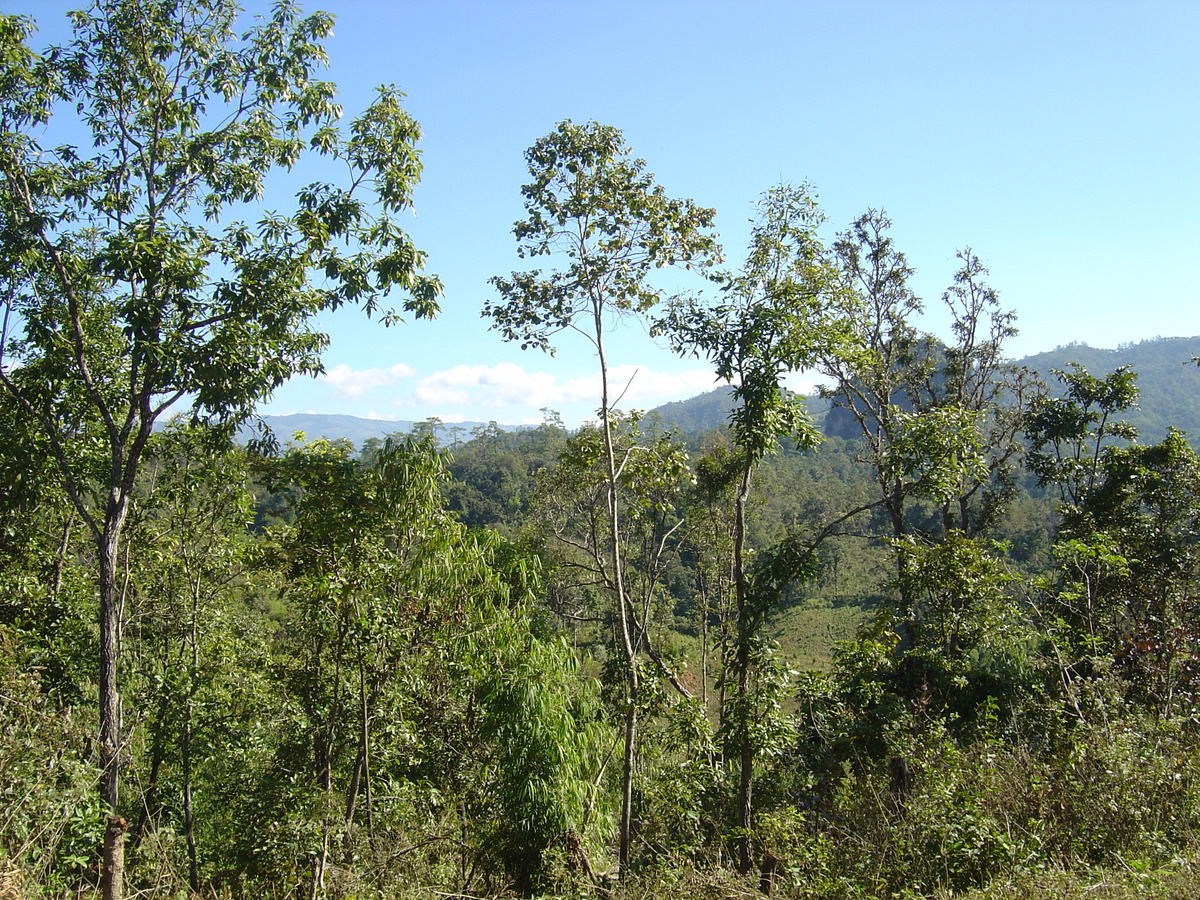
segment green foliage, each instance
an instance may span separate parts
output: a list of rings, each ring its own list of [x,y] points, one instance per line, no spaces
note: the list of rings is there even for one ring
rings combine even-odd
[[[1018,619],[1008,600],[1007,586],[1013,579],[991,547],[956,532],[937,545],[924,546],[911,539],[902,540],[897,548],[900,560],[899,591],[906,604],[900,611],[911,647],[946,661],[960,660],[988,641],[994,641]]]
[[[741,871],[750,867],[753,772],[755,757],[770,755],[760,725],[777,721],[767,687],[774,682],[759,640],[763,619],[778,606],[788,585],[812,575],[812,551],[791,540],[780,541],[750,562],[746,540],[747,510],[753,474],[758,463],[788,437],[800,448],[814,448],[820,437],[801,400],[781,385],[785,374],[811,366],[819,358],[851,353],[855,345],[842,312],[836,270],[827,259],[816,231],[823,218],[810,187],[779,186],[761,199],[746,261],[740,273],[716,276],[728,300],[711,306],[677,301],[655,328],[668,334],[679,350],[708,357],[719,377],[733,384],[734,409],[730,415],[731,434],[739,452],[741,470],[733,499],[731,566],[735,621],[726,670],[734,691],[721,712],[723,728],[730,740],[729,754],[739,760],[738,798],[735,805]]]
[[[972,900],[1088,900],[1095,898],[1107,900],[1186,900],[1200,892],[1200,864],[1184,855],[1162,864],[1139,859],[1123,860],[1120,865],[1109,868],[1050,869],[1025,873],[967,892],[937,892],[936,897],[956,896]]]
[[[350,302],[393,321],[378,303],[396,287],[406,292],[405,310],[421,317],[437,313],[438,280],[421,275],[423,257],[396,223],[419,176],[416,123],[402,110],[397,90],[386,87],[343,134],[334,85],[316,78],[333,18],[321,12],[304,18],[291,2],[280,2],[248,29],[236,31],[237,5],[227,0],[101,0],[71,15],[72,39],[39,55],[26,46],[32,23],[5,15],[0,24],[0,54],[7,64],[0,82],[0,301],[4,305],[0,347],[0,391],[35,429],[63,490],[94,541],[99,630],[96,642],[102,795],[113,818],[105,846],[116,864],[102,874],[104,896],[122,895],[123,797],[127,736],[122,720],[122,632],[128,574],[118,575],[130,517],[156,423],[181,399],[191,401],[194,418],[234,426],[273,390],[297,373],[318,371],[326,337],[312,328],[312,316]],[[304,155],[323,156],[344,166],[349,186],[316,182],[299,189],[289,212],[264,212],[259,205],[271,174],[288,170]],[[191,887],[197,890],[193,845]]]
[[[79,518],[66,504],[42,442],[9,419],[0,446],[0,626],[11,628],[23,647],[25,663],[37,671],[41,687],[67,701],[77,701],[92,669],[87,662],[87,650],[94,639],[90,625],[95,610],[89,575],[77,551],[81,530]],[[29,424],[12,405],[0,399],[0,408],[17,414],[13,417]]]
[[[1188,846],[1197,808],[1190,786],[1198,760],[1186,725],[1142,716],[1124,703],[1120,682],[1106,678],[1085,686],[1081,701],[1089,723],[1073,726],[1036,694],[1027,695],[1017,717],[1007,718],[1000,703],[984,703],[977,727],[966,733],[926,702],[896,704],[888,687],[871,676],[891,654],[886,644],[861,642],[840,657],[840,672],[831,679],[811,679],[803,692],[802,709],[811,732],[804,756],[815,777],[797,814],[806,818],[808,840],[793,832],[793,848],[808,848],[792,869],[799,895],[836,897],[938,895],[1049,870],[1120,866],[1124,860],[1167,860]]]
[[[646,161],[632,157],[620,130],[593,122],[578,126],[567,119],[525,152],[532,181],[522,187],[528,218],[513,225],[520,258],[562,254],[566,261],[564,269],[545,275],[538,269],[491,279],[501,298],[500,304],[487,303],[484,310],[506,339],[552,352],[551,336],[575,323],[582,314],[589,321],[603,310],[643,313],[662,300],[662,292],[646,280],[653,268],[677,265],[705,269],[720,257],[715,239],[709,232],[716,211],[695,206],[690,200],[671,199],[646,170]]]
[[[235,6],[114,2],[73,15],[73,42],[27,59],[26,68],[10,73],[9,90],[44,101],[37,106],[4,98],[1,208],[10,252],[5,253],[6,307],[26,329],[9,358],[53,370],[64,385],[81,376],[81,389],[111,430],[120,419],[104,386],[130,366],[129,381],[152,399],[149,416],[188,392],[201,412],[235,417],[296,371],[314,371],[324,339],[306,325],[315,311],[353,301],[375,311],[379,296],[398,285],[412,293],[405,307],[421,316],[436,312],[437,281],[418,274],[422,258],[392,218],[407,204],[421,167],[413,147],[420,132],[390,88],[342,135],[333,86],[312,76],[325,57],[321,42],[333,25],[326,13],[302,18],[293,5],[283,4],[239,41],[234,34]],[[252,228],[236,218],[260,198],[268,172],[289,167],[306,151],[342,160],[350,170],[353,189],[315,183],[299,192],[294,213],[267,215]],[[53,122],[75,109],[95,149],[40,147],[41,123]]]
[[[1058,553],[1065,566],[1053,600],[1070,645],[1079,651],[1116,660],[1125,669],[1135,690],[1155,705],[1193,711],[1200,686],[1194,660],[1197,644],[1195,622],[1197,570],[1197,537],[1200,527],[1200,461],[1181,433],[1172,430],[1161,443],[1149,446],[1109,447],[1099,456],[1091,486],[1078,505],[1065,507]]]
[[[480,734],[490,751],[488,784],[496,805],[482,817],[484,857],[497,859],[522,895],[547,882],[554,851],[583,852],[578,843],[597,807],[597,754],[605,734],[598,724],[591,696],[580,689],[575,679],[576,667],[565,641],[541,641],[514,633],[507,641],[493,641],[490,658],[480,659],[478,696],[483,715]]]
[[[538,269],[491,279],[502,300],[483,309],[506,338],[553,352],[550,337],[569,326],[587,337],[597,352],[601,378],[600,415],[607,525],[587,540],[599,582],[612,598],[617,626],[614,637],[622,655],[624,679],[625,752],[623,757],[620,863],[623,870],[628,868],[632,822],[633,782],[640,686],[638,656],[646,641],[652,587],[635,598],[625,585],[623,522],[625,516],[618,472],[630,459],[617,460],[605,348],[608,317],[645,313],[665,296],[647,277],[654,268],[677,265],[705,269],[719,259],[719,248],[710,230],[715,212],[684,200],[671,199],[645,170],[645,161],[631,157],[620,130],[593,122],[578,127],[568,120],[533,145],[525,154],[532,180],[522,188],[528,217],[513,226],[520,257],[558,254],[564,266],[544,277]],[[660,573],[648,572],[643,585],[654,586]],[[650,553],[657,562],[662,550]]]
[[[820,357],[848,352],[853,345],[838,303],[836,272],[826,259],[816,231],[823,218],[810,186],[793,187],[784,185],[767,192],[760,202],[746,261],[741,272],[715,276],[727,299],[710,307],[693,300],[679,301],[656,325],[683,352],[706,356],[714,365],[719,377],[733,384],[733,396],[737,404],[729,417],[735,441],[756,460],[777,448],[779,439],[789,436],[811,447],[818,436],[799,399],[780,385],[785,374],[808,367]]]
[[[781,653],[802,671],[827,672],[832,665],[835,646],[853,639],[870,615],[870,608],[864,605],[847,603],[834,603],[822,598],[813,598],[790,606],[771,619],[768,636],[778,644]]]
[[[973,486],[988,477],[988,456],[979,425],[979,412],[953,407],[936,407],[916,413],[894,412],[895,434],[883,455],[881,476],[889,482],[905,484],[909,497],[926,497],[940,506],[961,496]]]
[[[1116,439],[1133,440],[1137,435],[1136,430],[1126,423],[1111,420],[1114,415],[1126,412],[1138,402],[1137,373],[1124,366],[1100,380],[1078,364],[1072,364],[1072,371],[1051,370],[1066,391],[1064,396],[1039,398],[1024,429],[1031,446],[1026,463],[1041,485],[1054,485],[1063,504],[1079,505],[1096,483],[1103,451]]]
[[[665,403],[654,408],[653,413],[661,417],[666,426],[676,429],[683,435],[692,440],[699,438],[706,432],[721,427],[728,422],[734,406],[732,387],[727,386],[714,389],[686,400]]]
[[[544,634],[529,604],[542,587],[537,563],[491,535],[468,533],[442,505],[445,458],[427,437],[389,440],[366,460],[354,457],[349,446],[319,440],[295,447],[272,467],[271,480],[298,488],[294,524],[273,531],[262,563],[275,571],[287,618],[274,644],[278,727],[273,755],[259,762],[253,794],[270,802],[247,810],[266,836],[240,850],[266,878],[332,885],[339,877],[383,887],[415,874],[432,880],[480,878],[494,889],[509,885],[527,893],[553,875],[552,860],[569,844],[583,853],[608,814],[595,769],[599,735],[593,695],[577,679],[574,661],[561,641]],[[432,844],[428,854],[393,853],[388,847],[420,848]]]
[[[56,896],[96,890],[104,814],[128,816],[130,891],[146,895],[399,897],[423,895],[734,896],[773,886],[795,897],[1003,896],[1005,883],[1050,892],[1051,872],[1127,871],[1129,885],[1190,897],[1188,865],[1200,819],[1199,459],[1179,430],[1148,446],[1116,418],[1136,411],[1132,369],[1094,378],[1081,364],[1059,371],[1060,397],[1049,400],[1001,354],[1015,327],[968,250],[944,296],[952,334],[947,344],[917,330],[910,269],[880,213],[865,214],[826,253],[812,190],[782,186],[763,196],[743,268],[711,276],[722,290],[713,304],[674,298],[654,326],[733,383],[730,428],[699,437],[695,456],[649,419],[611,409],[603,351],[611,315],[644,314],[666,297],[652,270],[677,263],[708,273],[717,260],[712,211],[667,196],[611,127],[563,123],[527,151],[526,219],[514,226],[521,257],[553,256],[560,267],[493,279],[500,298],[485,309],[505,338],[550,350],[556,332],[573,327],[592,339],[604,374],[599,424],[568,435],[556,415],[524,434],[483,427],[470,443],[435,419],[356,454],[349,442],[299,439],[278,458],[251,458],[228,442],[228,428],[156,425],[175,402],[192,401],[195,419],[231,426],[286,377],[320,366],[312,315],[350,302],[392,321],[379,304],[398,287],[408,314],[433,315],[439,288],[397,222],[419,174],[418,130],[391,88],[341,131],[332,86],[316,78],[332,19],[281,3],[241,37],[225,0],[104,0],[73,16],[74,40],[40,55],[29,49],[30,21],[0,15],[0,346],[0,896]],[[349,186],[310,184],[282,214],[257,209],[268,178],[309,152],[349,167]],[[816,362],[832,376],[830,424],[841,433],[816,452],[816,427],[781,379]],[[856,639],[808,650],[824,671],[801,675],[767,637],[830,642],[860,624]],[[1041,495],[1018,497],[1021,428]],[[76,126],[91,146],[52,146]]]
[[[641,785],[638,807],[640,823],[639,837],[653,852],[647,858],[660,866],[687,867],[701,856],[712,864],[720,858],[726,823],[727,788],[719,762],[717,738],[701,698],[692,698],[673,705],[658,722],[643,754],[646,777]]]
[[[617,578],[606,532],[608,513],[604,437],[600,427],[586,426],[565,440],[557,464],[534,473],[531,502],[532,536],[547,552],[553,584],[551,598],[560,612],[613,623],[615,614],[595,591],[613,591]],[[677,503],[689,477],[687,452],[668,434],[655,436],[642,433],[639,416],[613,415],[613,444],[618,463],[617,496],[624,512],[625,553],[618,558],[638,641],[646,640],[650,628],[661,621],[668,609],[657,602],[661,597],[660,582],[681,531]]]
[[[97,773],[90,760],[87,745],[95,721],[85,705],[65,703],[42,682],[19,635],[7,625],[0,625],[0,811],[0,873],[10,864],[23,874],[31,889],[67,892],[89,883],[88,870],[95,860],[95,848],[99,845],[102,805],[95,788]]]
[[[861,436],[865,455],[876,472],[878,505],[888,515],[893,539],[914,533],[936,541],[954,529],[976,538],[994,530],[1015,494],[1015,469],[1023,445],[1018,439],[1027,406],[1038,387],[1031,375],[1003,358],[1004,342],[1016,334],[1013,313],[1000,309],[998,295],[986,282],[987,270],[969,249],[957,253],[960,265],[942,299],[949,315],[953,340],[946,344],[917,331],[911,319],[923,306],[907,285],[912,270],[887,233],[892,223],[882,213],[868,211],[834,245],[845,281],[859,301],[850,307],[851,324],[868,352],[854,357],[824,359],[821,367],[835,382],[822,394],[833,402],[826,428],[842,436]],[[930,511],[919,510],[920,500],[932,503]]]
[[[497,427],[484,427],[477,430],[472,440],[452,451],[448,469],[451,477],[446,486],[447,503],[463,523],[472,527],[486,527],[503,531],[515,531],[528,514],[536,472],[554,465],[564,447],[567,430],[551,422],[545,422],[536,429],[506,433]]]
[[[255,693],[264,688],[261,679],[247,675],[264,664],[260,625],[250,616],[244,599],[254,590],[249,575],[250,539],[245,527],[251,513],[245,454],[229,445],[225,436],[178,422],[154,437],[149,475],[139,496],[139,507],[130,524],[130,541],[139,551],[127,566],[127,601],[133,613],[125,632],[127,696],[137,711],[127,724],[140,749],[130,768],[142,786],[141,807],[133,828],[136,853],[187,872],[190,887],[197,890],[203,873],[211,873],[221,865],[214,852],[228,833],[225,818],[226,798],[220,784],[227,755],[237,755],[240,744],[256,731],[252,713]]]

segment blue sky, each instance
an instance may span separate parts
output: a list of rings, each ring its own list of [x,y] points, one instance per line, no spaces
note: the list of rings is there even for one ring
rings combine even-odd
[[[298,379],[280,390],[263,412],[337,412],[391,419],[540,421],[542,407],[558,410],[570,425],[593,415],[599,399],[597,364],[589,346],[564,334],[555,357],[505,344],[479,315],[490,294],[488,278],[520,267],[510,227],[520,217],[525,148],[564,118],[616,125],[669,192],[715,208],[727,259],[737,265],[744,253],[752,202],[779,181],[812,182],[827,215],[829,238],[867,208],[884,208],[894,222],[893,236],[916,270],[915,288],[928,304],[924,327],[945,334],[939,298],[955,272],[955,251],[970,246],[988,266],[1004,307],[1016,310],[1021,334],[1008,348],[1017,357],[1078,340],[1102,348],[1153,337],[1200,334],[1200,289],[1194,269],[1200,252],[1200,1],[1015,0],[935,2],[624,0],[593,2],[325,0],[314,5],[337,14],[329,71],[349,115],[367,105],[374,85],[393,82],[408,95],[407,107],[422,125],[425,172],[408,229],[447,288],[439,320],[386,328],[347,310],[320,321],[332,337],[323,378]],[[631,322],[613,335],[611,361],[628,392],[622,406],[646,408],[714,387],[713,375],[694,359],[679,359]],[[61,0],[0,0],[0,9],[34,14],[46,40],[62,38]]]

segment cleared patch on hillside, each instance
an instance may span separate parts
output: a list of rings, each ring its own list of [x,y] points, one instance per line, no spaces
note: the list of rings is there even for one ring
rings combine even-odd
[[[853,640],[858,628],[870,615],[870,606],[859,603],[837,603],[821,597],[803,601],[778,613],[773,619],[771,636],[778,642],[785,657],[792,665],[801,670],[828,671],[832,663],[833,649],[838,642]]]

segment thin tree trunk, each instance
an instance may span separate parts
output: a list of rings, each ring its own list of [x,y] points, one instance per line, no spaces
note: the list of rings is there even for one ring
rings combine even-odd
[[[57,602],[61,589],[66,559],[70,545],[70,540],[75,521],[75,512],[71,509],[63,526],[62,535],[56,556],[51,591],[51,598]]]
[[[907,531],[904,520],[903,500],[903,484],[898,480],[885,489],[885,501],[891,520],[894,540],[899,541],[905,537]],[[910,611],[909,592],[905,576],[907,570],[906,557],[897,550],[893,552],[899,590],[901,607],[906,614]]]
[[[619,828],[619,863],[622,874],[627,872],[629,864],[632,816],[632,791],[638,723],[639,681],[636,663],[636,653],[632,639],[627,599],[623,576],[616,458],[613,440],[607,368],[603,340],[602,308],[600,302],[593,302],[595,341],[600,364],[602,396],[601,412],[607,480],[607,498],[612,576],[619,629],[619,637],[626,664],[626,714],[625,718],[621,808]]]
[[[121,771],[121,712],[118,685],[118,669],[120,618],[120,602],[116,571],[120,534],[127,502],[114,498],[107,511],[105,527],[99,543],[99,670],[98,674],[101,764],[100,793],[109,813],[108,826],[105,831],[103,854],[102,893],[104,900],[122,900],[124,883],[124,841],[128,829],[125,820],[119,815]]]
[[[323,735],[318,723],[317,730],[317,773],[318,783],[322,789],[322,800],[324,808],[324,822],[321,831],[321,840],[314,866],[312,893],[314,900],[325,889],[325,875],[329,860],[330,842],[330,832],[333,826],[332,793],[334,750],[337,727],[341,720],[342,704],[342,673],[346,650],[345,646],[349,625],[343,620],[339,625],[334,651],[330,705]],[[314,684],[314,691],[319,689]]]
[[[348,865],[353,859],[353,839],[354,821],[362,776],[364,770],[366,749],[364,744],[360,743],[352,770],[347,799],[343,836],[343,862]]]
[[[362,748],[363,752],[362,775],[362,788],[368,836],[368,840],[373,848],[375,835],[373,812],[373,797],[370,762],[371,758],[370,725],[371,718],[370,711],[376,705],[381,689],[381,684],[377,676],[363,710],[362,727]]]
[[[753,845],[751,830],[752,826],[754,749],[750,735],[750,690],[751,674],[750,645],[753,637],[745,567],[745,543],[746,509],[754,460],[747,449],[739,492],[735,502],[734,573],[737,625],[737,646],[735,652],[735,663],[737,678],[736,712],[738,719],[735,726],[738,737],[739,774],[736,807],[738,869],[743,875],[751,870]]]
[[[352,858],[353,844],[352,834],[358,798],[368,777],[367,767],[369,748],[369,702],[366,685],[365,664],[360,658],[359,665],[359,699],[360,703],[359,744],[348,789],[343,840],[343,851],[345,860],[348,864]]]
[[[192,790],[192,730],[195,696],[199,667],[198,624],[200,584],[192,584],[192,603],[189,640],[191,653],[188,690],[181,740],[181,760],[183,783],[183,808],[185,837],[188,856],[190,890],[195,894],[199,893],[198,857],[195,833],[195,821]]]
[[[125,837],[128,827],[126,820],[116,815],[109,815],[104,836],[101,880],[101,896],[107,900],[123,900],[124,874],[124,851]]]
[[[195,823],[193,803],[191,771],[191,724],[189,720],[184,726],[182,741],[183,807],[185,836],[188,859],[189,887],[194,894],[199,894],[198,855],[195,834]]]
[[[700,621],[701,653],[701,699],[703,708],[707,715],[709,700],[708,669],[708,657],[709,653],[708,642],[709,638],[708,633],[709,599],[707,587],[701,593]]]

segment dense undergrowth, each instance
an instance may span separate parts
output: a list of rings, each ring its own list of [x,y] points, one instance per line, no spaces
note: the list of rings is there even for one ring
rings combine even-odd
[[[278,459],[255,459],[232,447],[220,453],[182,427],[158,437],[155,481],[146,483],[126,571],[128,889],[136,896],[289,897],[733,897],[763,892],[795,898],[1079,896],[1185,896],[1194,882],[1200,812],[1200,720],[1191,626],[1193,481],[1177,482],[1167,532],[1149,533],[1135,503],[1098,492],[1091,522],[1065,520],[1054,553],[1015,558],[1009,546],[949,536],[938,545],[900,549],[905,580],[875,581],[894,557],[880,539],[844,537],[805,584],[782,595],[768,627],[783,642],[755,641],[749,706],[754,757],[753,865],[742,871],[733,805],[738,777],[729,680],[730,607],[711,565],[721,554],[720,532],[690,531],[659,564],[672,603],[655,601],[650,623],[656,654],[644,661],[629,867],[620,874],[615,852],[622,676],[603,602],[548,540],[547,510],[568,510],[562,470],[544,499],[530,476],[529,517],[506,530],[467,528],[445,509],[458,488],[429,436],[369,446],[362,455],[330,441],[296,442]],[[0,635],[0,864],[6,897],[57,898],[98,891],[103,807],[97,792],[94,691],[86,663],[94,604],[87,576],[88,552],[65,509],[57,527],[12,513],[3,573],[6,597]],[[1152,584],[1174,629],[1133,641],[1125,619]],[[768,475],[804,496],[805,466],[829,472],[845,446],[833,445],[834,461],[788,452]],[[573,436],[549,428],[524,439],[538,459],[571,458]],[[1190,472],[1195,459],[1182,444],[1163,461],[1138,450],[1139,473]],[[683,493],[651,515],[676,514],[708,499]],[[752,527],[767,533],[779,504],[761,504]],[[696,453],[722,459],[726,446],[712,436]],[[1083,531],[1108,521],[1104,538]],[[651,539],[662,518],[643,523]]]

